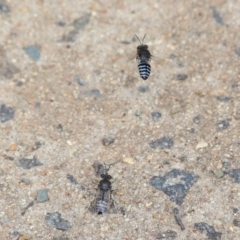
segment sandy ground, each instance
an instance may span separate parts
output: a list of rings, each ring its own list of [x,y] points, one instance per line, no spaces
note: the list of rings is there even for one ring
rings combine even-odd
[[[0,0],[0,95],[1,115],[0,132],[1,139],[0,150],[0,240],[42,239],[47,240],[100,239],[111,240],[180,239],[213,239],[240,240],[240,192],[239,179],[233,178],[233,169],[239,169],[240,147],[240,0],[182,1],[167,0],[155,1],[86,1]],[[95,160],[108,164],[120,160],[108,170],[113,179],[115,210],[108,214],[99,216],[89,211],[88,207],[94,198],[99,180],[92,165]],[[171,201],[168,195],[152,186],[149,181],[154,176],[163,176],[173,169],[177,169],[196,174],[199,178],[190,188],[181,204]],[[140,78],[136,63],[131,57],[139,44],[134,37],[135,33],[141,38],[146,34],[145,42],[153,55],[168,60],[165,65],[152,61],[152,74],[146,82]],[[59,212],[63,220],[63,230],[57,229],[46,220],[46,215]],[[203,222],[212,226],[221,236],[199,231],[193,224]],[[151,142],[165,137],[173,142],[165,148],[158,145],[152,148]],[[178,208],[185,230],[181,230],[173,215],[173,208]],[[36,199],[41,189],[47,189],[48,200],[43,202]],[[176,233],[176,237],[161,238],[161,234],[170,230]],[[103,138],[114,138],[114,143],[103,144]],[[160,117],[153,117],[152,112],[160,112]]]

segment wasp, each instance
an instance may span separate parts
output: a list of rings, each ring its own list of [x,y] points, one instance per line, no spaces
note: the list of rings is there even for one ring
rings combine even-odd
[[[150,62],[152,59],[162,65],[170,64],[172,65],[170,61],[155,56],[151,54],[148,48],[148,45],[143,44],[146,34],[144,36],[141,42],[140,40],[136,34],[135,35],[135,36],[138,40],[140,44],[137,48],[137,50],[136,59],[138,63],[138,67],[139,73],[143,80],[147,80],[151,72],[151,67]]]
[[[137,52],[136,59],[138,62],[138,67],[139,73],[143,80],[146,80],[149,76],[151,71],[151,67],[150,63],[152,56],[152,55],[148,49],[148,45],[143,44],[146,34],[145,34],[143,38],[142,43],[140,40],[137,35],[135,35],[138,40],[140,44],[137,48]]]
[[[112,191],[113,193],[112,186],[112,182],[110,181],[112,178],[112,176],[108,174],[108,171],[110,167],[112,164],[108,167],[107,169],[105,164],[104,167],[104,171],[101,175],[101,179],[99,182],[95,199],[92,203],[91,206],[91,211],[99,215],[102,214],[108,213],[110,208],[114,207],[114,202],[112,196]]]

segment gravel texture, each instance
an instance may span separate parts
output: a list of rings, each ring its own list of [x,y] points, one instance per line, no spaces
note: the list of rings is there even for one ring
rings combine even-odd
[[[149,1],[88,1],[0,0],[0,20],[1,24],[0,45],[0,189],[1,196],[0,213],[0,239],[7,240],[54,240],[126,240],[165,239],[189,240],[216,239],[239,240],[240,232],[240,84],[240,0],[178,1],[171,0]],[[108,172],[112,177],[112,194],[115,208],[108,214],[97,215],[88,210],[95,197],[103,166],[112,164]],[[147,81],[141,80],[135,59],[136,47],[140,44],[134,34],[141,40],[146,32],[144,43],[148,45],[153,58],[151,62],[151,74]]]

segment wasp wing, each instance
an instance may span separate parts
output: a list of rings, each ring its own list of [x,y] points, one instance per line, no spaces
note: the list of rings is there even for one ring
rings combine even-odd
[[[152,59],[155,63],[165,66],[167,66],[172,67],[170,66],[174,67],[174,65],[172,61],[168,59],[164,59],[153,55],[151,55],[151,61]]]

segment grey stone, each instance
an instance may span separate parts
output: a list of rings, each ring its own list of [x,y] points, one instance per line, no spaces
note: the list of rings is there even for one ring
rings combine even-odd
[[[139,92],[144,93],[149,90],[148,86],[143,85],[139,87],[138,90]]]
[[[47,213],[47,216],[45,217],[45,221],[54,228],[64,231],[65,231],[69,230],[72,226],[72,225],[68,220],[64,220],[61,216],[62,215],[58,212],[53,212],[55,213]]]
[[[140,116],[141,114],[141,110],[139,109],[138,108],[135,112],[136,117],[137,116]]]
[[[19,159],[17,164],[25,169],[31,169],[31,168],[43,165],[42,163],[38,161],[38,158],[37,160],[34,156],[33,159],[24,158],[20,159]]]
[[[235,50],[235,51],[239,58],[240,58],[240,47]],[[234,84],[238,87],[240,85],[236,84]]]
[[[232,177],[234,182],[236,183],[240,183],[240,169],[233,169],[229,171],[228,174]]]
[[[152,112],[151,115],[152,115],[152,119],[155,121],[159,119],[162,115],[160,112]]]
[[[212,15],[216,22],[221,25],[225,25],[225,24],[222,18],[218,12],[217,11],[215,7],[213,6],[209,8],[212,10]]]
[[[114,143],[115,139],[111,137],[106,137],[102,139],[102,142],[104,146],[107,146],[113,143]]]
[[[222,169],[214,169],[213,171],[216,177],[218,178],[222,178],[224,175],[224,173]]]
[[[174,216],[177,223],[180,227],[182,231],[185,230],[185,227],[182,221],[179,210],[178,208],[174,208],[173,211]]]
[[[69,181],[75,185],[77,185],[80,190],[84,190],[85,188],[78,183],[76,179],[75,179],[73,175],[69,174],[67,174],[67,178]]]
[[[8,5],[4,4],[6,3],[0,2],[0,13],[9,13],[10,11],[10,7],[9,9]]]
[[[236,219],[233,220],[233,225],[235,226],[240,227],[240,220]]]
[[[216,99],[221,102],[228,102],[232,99],[230,97],[224,96],[215,96]]]
[[[21,180],[21,182],[25,184],[25,185],[29,185],[31,182],[29,178],[27,178],[23,177]]]
[[[176,203],[176,204],[180,205],[182,204],[185,197],[190,189],[194,183],[196,183],[199,177],[195,174],[196,173],[183,171],[183,170],[174,169],[167,173],[163,176],[155,176],[150,179],[150,185],[162,191],[167,194],[170,198],[171,201]]]
[[[203,116],[199,115],[195,117],[194,116],[193,121],[194,123],[198,124],[203,120]]]
[[[211,226],[204,222],[198,222],[200,223],[195,223],[194,228],[198,229],[201,232],[206,232],[206,233],[208,237],[208,239],[215,240],[221,240],[221,237],[222,233],[220,232],[216,232],[213,226]]]
[[[74,77],[76,82],[81,86],[83,86],[87,83],[83,80],[85,79],[83,79],[78,75],[77,75]]]
[[[13,109],[14,108],[8,107],[4,104],[2,104],[0,110],[0,118],[2,123],[6,122],[14,118],[14,115],[15,113]]]
[[[149,146],[154,149],[158,149],[157,148],[164,150],[162,149],[168,149],[172,148],[172,147],[174,144],[173,140],[171,139],[173,138],[167,137],[162,137],[162,138],[154,140],[149,143]]]
[[[188,77],[188,75],[184,73],[180,73],[182,74],[177,74],[176,77],[177,80],[182,81],[187,79]]]
[[[63,35],[61,41],[68,42],[74,42],[77,38],[78,35],[81,29],[82,31],[85,27],[90,21],[91,14],[87,13],[84,13],[82,16],[74,20],[72,24],[74,29],[68,32],[67,34]]]
[[[177,232],[170,230],[167,231],[162,233],[161,233],[155,238],[157,239],[175,239],[177,236]]]
[[[28,56],[34,61],[38,61],[40,59],[41,55],[41,48],[39,46],[35,45],[33,45],[29,46],[23,47],[23,49]]]
[[[38,192],[37,197],[37,201],[40,202],[44,202],[48,200],[49,198],[48,194],[48,190],[46,189],[42,189]]]
[[[216,126],[217,131],[221,131],[227,129],[229,127],[231,119],[230,121],[230,119],[226,119],[217,123],[217,128]]]

